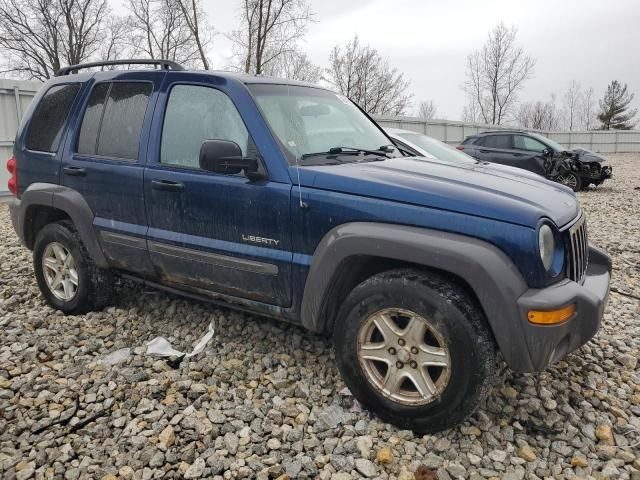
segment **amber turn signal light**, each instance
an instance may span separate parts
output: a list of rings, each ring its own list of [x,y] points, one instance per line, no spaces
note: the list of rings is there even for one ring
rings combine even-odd
[[[560,309],[547,311],[528,310],[528,321],[535,324],[548,325],[552,325],[561,323],[572,317],[576,310],[576,304],[572,304]]]

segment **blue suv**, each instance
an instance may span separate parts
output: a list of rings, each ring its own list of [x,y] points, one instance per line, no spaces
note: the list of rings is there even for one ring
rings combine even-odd
[[[476,409],[489,392],[502,358],[515,372],[538,372],[587,342],[598,330],[608,296],[611,266],[608,256],[588,242],[585,218],[572,191],[551,181],[489,169],[484,162],[459,164],[403,156],[376,123],[346,97],[317,86],[286,80],[225,73],[185,71],[174,62],[133,60],[69,66],[44,85],[21,122],[8,168],[12,175],[8,185],[16,197],[10,206],[14,229],[33,254],[35,276],[46,302],[69,315],[105,306],[117,275],[172,292],[287,321],[333,338],[336,361],[345,382],[357,399],[386,421],[421,432],[435,432],[455,425]],[[116,63],[154,63],[156,69],[114,70],[80,73],[88,67],[102,67]]]

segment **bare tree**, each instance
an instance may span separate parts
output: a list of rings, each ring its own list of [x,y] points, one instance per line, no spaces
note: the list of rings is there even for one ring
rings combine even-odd
[[[469,101],[468,105],[463,107],[462,118],[463,122],[478,123],[483,121],[483,120],[478,107],[477,103],[473,101]]]
[[[175,0],[180,9],[189,30],[196,44],[202,65],[205,70],[210,70],[210,64],[207,55],[207,50],[213,39],[213,30],[206,22],[206,14],[202,7],[201,0]]]
[[[241,8],[241,24],[239,29],[231,33],[229,37],[234,45],[234,54],[238,68],[247,73],[262,74],[270,63],[274,62],[284,55],[296,50],[297,43],[305,34],[309,23],[314,19],[306,0],[243,0]]]
[[[436,117],[437,112],[437,108],[433,100],[429,100],[427,101],[423,101],[419,104],[417,109],[416,116],[424,120],[430,120]]]
[[[595,94],[594,89],[591,87],[583,92],[579,108],[579,112],[581,127],[587,130],[593,129],[597,120]]]
[[[5,71],[14,72],[26,77],[41,80],[49,79],[61,66],[82,63],[97,55],[103,45],[113,39],[105,28],[108,23],[110,11],[106,0],[0,0],[0,49],[3,53]]]
[[[105,27],[107,34],[105,39],[99,49],[97,57],[101,60],[112,60],[120,58],[127,57],[127,43],[126,39],[129,30],[127,18],[112,16],[107,19]]]
[[[571,132],[578,125],[578,112],[582,99],[582,94],[580,85],[576,80],[572,80],[569,85],[569,87],[564,96],[563,101],[563,107],[566,126]]]
[[[318,83],[322,76],[323,69],[311,62],[306,54],[296,49],[285,53],[266,65],[263,73],[267,75],[312,83]]]
[[[338,91],[355,102],[368,113],[382,115],[397,115],[404,114],[410,105],[411,95],[407,92],[409,85],[409,81],[405,79],[403,74],[396,69],[391,67],[387,59],[382,57],[377,50],[369,46],[361,45],[357,36],[343,48],[335,46],[331,52],[329,61],[330,65],[327,71],[327,80],[335,86]]]
[[[200,60],[200,53],[198,47],[185,18],[175,0],[128,0],[129,14],[130,47],[133,55],[152,58],[172,60],[187,65],[193,65]]]
[[[559,124],[559,117],[555,103],[555,96],[552,95],[551,100],[547,102],[538,101],[534,102],[525,102],[520,105],[516,115],[516,121],[521,127],[525,128],[549,131],[557,129]]]
[[[523,48],[516,44],[517,27],[507,28],[503,23],[499,23],[489,34],[486,42],[482,48],[471,53],[467,59],[467,78],[464,87],[471,101],[478,110],[483,121],[488,124],[501,124],[517,102],[517,94],[527,79],[531,78],[535,64],[535,60],[525,54]]]

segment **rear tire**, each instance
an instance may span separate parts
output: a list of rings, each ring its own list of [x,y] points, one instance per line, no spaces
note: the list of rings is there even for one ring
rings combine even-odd
[[[412,270],[395,270],[375,275],[354,289],[340,308],[333,332],[337,364],[347,386],[359,401],[382,419],[400,427],[422,433],[434,433],[454,426],[475,411],[488,395],[497,378],[498,358],[496,347],[481,308],[461,287],[439,275]]]
[[[33,266],[38,285],[45,299],[50,306],[67,314],[76,314],[103,308],[109,301],[113,287],[113,277],[110,271],[100,268],[95,265],[71,221],[61,221],[46,225],[39,232],[36,238],[33,253]]]

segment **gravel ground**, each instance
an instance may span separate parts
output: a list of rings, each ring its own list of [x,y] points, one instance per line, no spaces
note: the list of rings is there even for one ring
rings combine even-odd
[[[0,469],[1,478],[103,478],[305,478],[342,479],[372,477],[407,480],[436,478],[640,478],[640,436],[640,324],[640,156],[620,155],[611,159],[616,177],[602,188],[578,194],[588,214],[591,240],[608,250],[614,261],[613,289],[601,331],[592,342],[545,372],[535,375],[504,374],[504,384],[496,387],[487,404],[464,425],[438,435],[418,436],[385,424],[359,409],[352,397],[340,393],[343,388],[328,341],[293,326],[197,303],[127,284],[121,286],[111,308],[101,312],[66,317],[44,305],[32,275],[31,254],[17,243],[4,205],[0,205]],[[189,351],[210,320],[216,320],[216,333],[206,352],[173,368],[164,361],[143,354],[145,342],[160,334],[167,337],[175,347]],[[108,354],[129,346],[131,355],[117,364]]]

